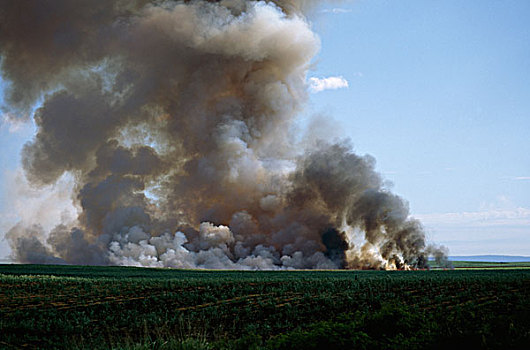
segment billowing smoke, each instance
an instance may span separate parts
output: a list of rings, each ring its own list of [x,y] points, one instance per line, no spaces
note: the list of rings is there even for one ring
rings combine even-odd
[[[29,183],[40,188],[55,184],[67,174],[73,181],[71,200],[79,214],[48,230],[35,223],[20,222],[6,234],[16,260],[33,263],[107,264],[194,268],[266,269],[287,268],[396,268],[425,266],[427,255],[438,254],[438,250],[427,246],[420,223],[410,218],[407,205],[384,186],[371,157],[354,155],[348,141],[302,143],[291,127],[307,98],[307,72],[320,44],[302,12],[312,1],[291,0],[257,1],[230,0],[212,1],[83,0],[27,1],[0,0],[0,46],[2,75],[7,81],[4,112],[12,118],[28,117],[36,104],[40,106],[33,114],[38,134],[22,148],[23,168]]]

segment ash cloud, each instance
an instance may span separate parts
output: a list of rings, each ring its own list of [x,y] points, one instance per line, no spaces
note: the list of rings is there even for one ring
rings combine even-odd
[[[0,13],[0,46],[2,75],[7,81],[4,111],[25,119],[38,101],[41,105],[33,114],[38,134],[22,150],[22,166],[31,185],[43,188],[57,183],[66,173],[74,180],[70,199],[80,214],[73,220],[64,220],[49,231],[22,221],[5,234],[18,261],[31,263],[106,264],[195,268],[262,269],[305,268],[382,268],[423,267],[428,255],[438,255],[438,250],[426,246],[421,223],[410,219],[406,203],[385,188],[371,157],[354,155],[350,143],[318,141],[302,150],[291,127],[309,95],[306,74],[320,44],[304,14],[313,1],[252,1],[232,0],[210,1],[13,1],[1,0]]]

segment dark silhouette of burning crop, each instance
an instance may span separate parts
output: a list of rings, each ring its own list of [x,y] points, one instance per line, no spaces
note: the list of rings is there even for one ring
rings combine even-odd
[[[211,1],[69,1],[1,1],[0,12],[0,46],[2,75],[7,81],[5,113],[13,118],[34,118],[38,133],[22,150],[22,164],[26,177],[33,186],[47,187],[68,173],[72,181],[71,200],[78,213],[50,230],[21,221],[6,234],[15,257],[19,262],[42,263],[107,264],[204,268],[274,269],[279,268],[391,268],[424,267],[428,255],[441,255],[434,247],[427,247],[420,222],[410,218],[406,203],[386,189],[371,157],[355,155],[348,141],[331,142],[323,140],[302,144],[290,127],[307,99],[306,73],[320,45],[303,12],[312,1],[253,1],[233,0]]]

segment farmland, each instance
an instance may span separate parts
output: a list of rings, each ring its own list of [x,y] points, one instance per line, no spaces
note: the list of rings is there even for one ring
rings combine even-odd
[[[148,269],[125,267],[45,266],[41,265],[0,265],[0,348],[129,349],[317,349],[380,348],[384,349],[461,348],[524,348],[530,341],[530,269],[437,270],[431,271],[305,271],[259,272]]]

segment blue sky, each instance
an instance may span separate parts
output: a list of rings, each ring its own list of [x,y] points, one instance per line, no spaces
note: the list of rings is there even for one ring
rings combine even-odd
[[[486,0],[446,1],[410,0],[359,0],[335,2],[317,9],[311,17],[314,29],[321,37],[322,47],[310,76],[318,78],[341,77],[348,82],[348,87],[311,93],[308,107],[301,119],[317,114],[334,121],[342,136],[351,138],[357,153],[373,155],[377,161],[377,169],[393,184],[391,189],[409,201],[412,215],[423,220],[429,239],[448,246],[451,255],[492,254],[530,255],[530,56],[530,1],[514,1]],[[31,125],[15,127],[4,122],[0,127],[0,229],[8,222],[9,203],[6,193],[6,176],[18,167],[18,153],[23,143],[29,139],[34,130]],[[7,252],[5,242],[0,242],[0,257]]]
[[[331,116],[343,127],[343,133],[351,138],[358,152],[372,154],[377,160],[378,168],[393,185],[393,190],[408,200],[413,215],[423,219],[430,238],[449,246],[452,254],[472,254],[493,253],[530,255],[530,166],[530,24],[530,1],[408,1],[361,0],[342,2],[325,8],[313,24],[321,36],[322,48],[313,74],[317,76],[343,76],[348,82],[348,88],[320,92],[312,96],[312,109]]]

